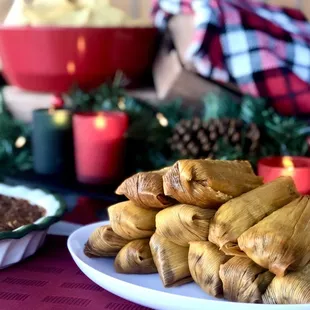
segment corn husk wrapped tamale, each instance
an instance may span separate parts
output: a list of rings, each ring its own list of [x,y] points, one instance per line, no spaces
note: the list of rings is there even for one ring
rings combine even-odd
[[[263,296],[263,302],[266,304],[305,304],[310,303],[310,264],[305,266],[305,267],[298,271],[289,273],[284,277],[275,277],[271,283]]]
[[[156,216],[156,233],[179,245],[184,246],[189,246],[189,241],[200,241],[198,240],[206,241],[208,238],[209,229],[209,225],[211,218],[215,215],[216,210],[210,209],[204,209],[190,205],[182,204],[180,205],[173,206],[159,212]]]
[[[150,246],[154,261],[163,284],[166,287],[178,286],[192,281],[192,278],[190,274],[188,263],[188,256],[189,248],[177,245],[165,238],[160,236],[156,233],[150,238]]]
[[[221,266],[219,274],[223,284],[224,298],[231,301],[250,303],[262,303],[262,296],[265,292],[268,286],[271,282],[274,277],[272,273],[254,263],[251,259],[244,257],[233,257],[227,262]]]
[[[310,235],[309,231],[310,223],[310,196],[304,196],[296,199],[287,205],[273,213],[251,228],[244,233],[238,238],[238,242],[240,249],[244,251],[251,259],[261,266],[269,270],[278,276],[284,276],[287,270],[296,270],[305,266],[310,262]]]
[[[112,229],[110,225],[106,225],[98,228],[92,233],[87,242],[85,246],[84,251],[85,255],[89,257],[115,257],[118,253],[129,241],[124,239],[116,234]]]
[[[144,172],[138,173],[127,179],[116,189],[116,194],[120,195],[124,195],[138,206],[146,208],[156,208],[161,209],[170,206],[176,203],[171,197],[165,196],[163,188],[163,175],[167,172],[169,168],[165,168],[157,171],[148,172]]]
[[[195,205],[204,208],[217,208],[221,205],[229,200],[262,185],[262,178],[255,175],[249,162],[245,161],[230,161],[210,160],[206,160],[180,160],[163,176],[164,184],[164,193],[168,196],[172,197],[181,203]]]
[[[204,291],[210,295],[218,298],[223,296],[223,285],[219,275],[220,266],[229,260],[230,257],[226,255],[218,249],[215,245],[210,242],[206,241],[197,241],[193,242],[190,242],[189,255],[189,266],[190,272],[194,280]]]
[[[121,249],[117,256],[115,260],[114,265],[116,272],[120,273],[131,274],[145,274],[156,273],[157,271],[156,267],[154,263],[152,255],[149,244],[150,239],[142,239],[136,240],[130,242]]]
[[[268,183],[229,201],[220,207],[216,213],[210,224],[209,239],[212,242],[218,245],[222,251],[229,255],[245,255],[240,250],[237,241],[241,234],[270,214],[297,198],[299,195],[297,192],[293,179],[290,177],[280,177],[272,182]]]
[[[111,226],[114,232],[125,239],[130,240],[140,239],[147,238],[151,237],[155,230],[155,217],[158,212],[159,211],[137,207],[134,203],[129,201],[119,203],[108,208],[108,212]]]

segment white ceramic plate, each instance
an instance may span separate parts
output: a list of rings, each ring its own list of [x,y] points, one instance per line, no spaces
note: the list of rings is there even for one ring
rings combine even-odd
[[[191,283],[175,288],[164,288],[158,274],[146,275],[124,275],[116,273],[113,267],[114,259],[107,258],[91,259],[84,255],[83,250],[85,244],[89,236],[95,228],[108,224],[108,222],[102,222],[82,227],[74,232],[68,239],[68,248],[74,260],[83,273],[94,282],[103,288],[123,298],[144,306],[154,309],[185,310],[185,309],[192,310],[196,309],[203,310],[276,310],[310,310],[310,305],[271,305],[234,303],[213,298],[204,293],[195,283]]]

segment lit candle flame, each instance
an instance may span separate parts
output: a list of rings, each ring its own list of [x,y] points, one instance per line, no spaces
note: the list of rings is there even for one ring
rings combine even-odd
[[[49,111],[49,113],[52,117],[53,123],[59,126],[63,126],[68,124],[69,122],[69,114],[67,111],[63,110],[57,110],[53,108],[50,108]]]
[[[96,129],[102,130],[103,129],[106,127],[106,120],[104,116],[102,116],[104,115],[100,113],[95,119],[94,124]]]
[[[293,176],[294,172],[294,164],[292,158],[288,156],[284,156],[286,157],[283,157],[282,162],[283,166],[285,169],[282,174],[282,175],[287,176]]]

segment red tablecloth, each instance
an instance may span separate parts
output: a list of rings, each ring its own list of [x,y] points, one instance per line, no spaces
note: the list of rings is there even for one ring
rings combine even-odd
[[[87,278],[78,268],[72,259],[67,249],[66,245],[67,237],[48,236],[45,244],[43,248],[33,256],[23,262],[6,269],[0,271],[0,310],[13,310],[17,309],[26,310],[83,310],[97,310],[101,309],[122,310],[147,310],[147,308],[136,305],[120,298],[102,289]]]

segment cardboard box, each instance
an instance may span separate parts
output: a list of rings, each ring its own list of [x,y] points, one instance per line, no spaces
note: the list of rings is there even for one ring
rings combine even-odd
[[[172,18],[169,24],[168,30],[164,38],[153,67],[153,74],[154,82],[159,100],[169,100],[177,98],[182,98],[184,102],[192,104],[193,103],[201,102],[201,100],[207,93],[212,91],[217,93],[226,90],[235,98],[239,98],[240,94],[237,88],[231,84],[223,85],[200,76],[196,71],[190,60],[186,56],[187,51],[192,39],[194,30],[194,24],[192,16],[177,16]]]

